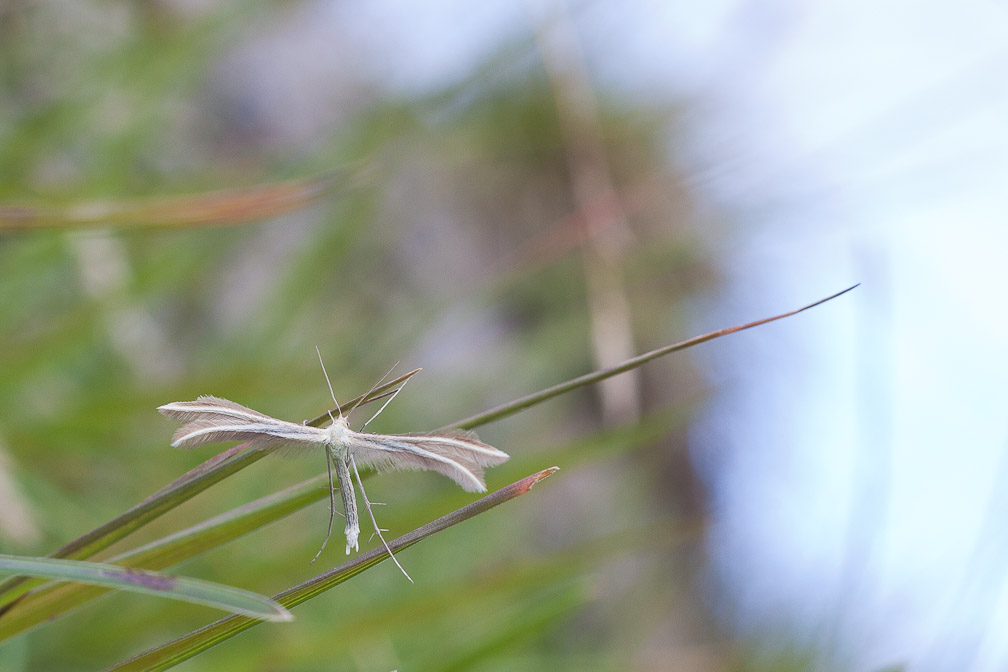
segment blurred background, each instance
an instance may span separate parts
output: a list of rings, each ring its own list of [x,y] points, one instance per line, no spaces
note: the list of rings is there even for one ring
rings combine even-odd
[[[123,511],[216,452],[171,450],[172,425],[153,410],[160,404],[213,393],[294,422],[316,416],[330,405],[314,349],[318,344],[341,400],[363,392],[392,365],[425,369],[368,429],[391,432],[431,430],[552,384],[690,336],[790,310],[860,282],[853,293],[796,317],[709,343],[482,428],[479,435],[513,457],[487,475],[491,490],[555,463],[562,470],[527,496],[401,553],[415,586],[387,563],[298,608],[293,625],[258,627],[179,667],[190,670],[454,669],[659,670],[996,670],[1008,667],[1006,358],[1003,302],[1008,170],[1007,12],[999,3],[903,2],[428,2],[421,8],[394,2],[167,0],[140,3],[0,1],[0,200],[9,222],[20,208],[99,214],[127,203],[168,203],[162,217],[139,215],[111,228],[1,232],[0,244],[0,552],[44,555]],[[0,647],[3,670],[97,669],[200,626],[218,616],[206,609],[116,594]],[[271,594],[343,561],[339,543],[309,567],[329,517],[323,503],[174,570]],[[174,197],[330,174],[341,188],[293,212],[237,226],[178,226]],[[154,539],[322,472],[323,461],[268,459],[213,488],[130,538],[130,545]],[[405,473],[370,479],[368,489],[391,536],[400,534],[473,499],[437,475]]]

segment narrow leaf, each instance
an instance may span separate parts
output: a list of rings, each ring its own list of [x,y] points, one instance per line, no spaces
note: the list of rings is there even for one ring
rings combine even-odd
[[[289,621],[294,618],[285,608],[268,598],[246,590],[196,579],[109,564],[47,558],[0,555],[0,573],[16,574],[63,581],[72,581],[211,606],[235,613],[271,621]]]
[[[812,308],[836,298],[856,288],[860,283],[842,291],[793,311],[701,335],[636,356],[617,365],[596,371],[548,388],[467,418],[448,427],[471,429],[515,414],[523,410],[575,389],[596,383],[600,381],[631,370],[660,357],[678,351],[727,335],[789,317]]]

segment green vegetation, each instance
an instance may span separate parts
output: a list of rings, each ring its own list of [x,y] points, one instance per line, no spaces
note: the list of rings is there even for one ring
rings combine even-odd
[[[254,622],[241,615],[204,627],[215,615],[206,608],[129,595],[77,584],[45,586],[25,577],[0,581],[0,650],[4,670],[97,669],[183,638],[120,669],[160,669],[218,642],[184,669],[622,670],[666,650],[654,644],[668,630],[727,662],[733,655],[690,587],[696,577],[704,520],[685,452],[685,429],[705,390],[685,359],[662,359],[639,371],[629,404],[593,385],[621,361],[601,358],[593,334],[614,322],[633,337],[621,360],[684,338],[684,297],[714,282],[702,244],[679,223],[690,202],[673,171],[656,152],[659,128],[675,111],[638,111],[600,95],[595,142],[605,151],[612,185],[595,199],[580,198],[570,184],[577,167],[550,79],[523,44],[496,56],[444,91],[392,100],[348,66],[344,80],[300,83],[313,103],[273,93],[291,74],[271,62],[242,67],[242,55],[295,19],[298,3],[222,3],[183,15],[159,3],[65,7],[15,2],[0,8],[0,475],[0,551],[13,554],[87,559],[196,577],[269,595],[296,611],[293,624],[264,624],[227,642]],[[369,429],[396,433],[465,425],[512,457],[486,474],[491,494],[477,501],[438,475],[386,473],[367,482],[381,524],[417,585],[405,581],[373,540],[347,564],[335,543],[310,567],[328,518],[324,459],[286,460],[233,449],[192,454],[169,447],[172,425],[154,411],[161,404],[212,393],[287,420],[324,419],[329,394],[315,357],[320,347],[340,400],[365,391],[396,361],[425,369]],[[490,510],[521,493],[555,464],[562,470],[528,496]],[[617,321],[601,299],[615,294],[626,304]],[[565,394],[522,399],[567,379]]]

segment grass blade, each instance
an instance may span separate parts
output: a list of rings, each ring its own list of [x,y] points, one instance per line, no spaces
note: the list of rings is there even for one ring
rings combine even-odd
[[[271,621],[289,621],[294,618],[285,608],[268,598],[242,589],[192,578],[182,577],[134,568],[126,568],[111,564],[59,559],[17,556],[0,554],[0,572],[88,584],[211,606],[235,613]]]
[[[515,414],[523,410],[575,389],[589,385],[633,369],[662,356],[731,334],[792,316],[834,299],[856,288],[860,283],[837,293],[792,311],[740,325],[711,332],[669,345],[629,359],[618,365],[599,370],[570,380],[475,415],[441,429],[455,428],[471,429]]]
[[[165,670],[258,624],[261,620],[240,616],[230,616],[111,667],[108,671],[133,672],[144,670]],[[389,546],[393,552],[404,549],[436,533],[453,526],[528,492],[534,485],[557,471],[557,466],[533,474],[415,530],[389,542]],[[288,609],[309,600],[386,559],[388,555],[384,547],[377,547],[341,565],[276,595],[273,599]]]

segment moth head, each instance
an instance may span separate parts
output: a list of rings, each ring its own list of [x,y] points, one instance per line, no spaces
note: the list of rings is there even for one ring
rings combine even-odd
[[[327,442],[331,445],[338,445],[344,443],[346,436],[350,431],[348,424],[348,419],[344,415],[340,415],[334,418],[332,424],[325,428],[328,434]]]

